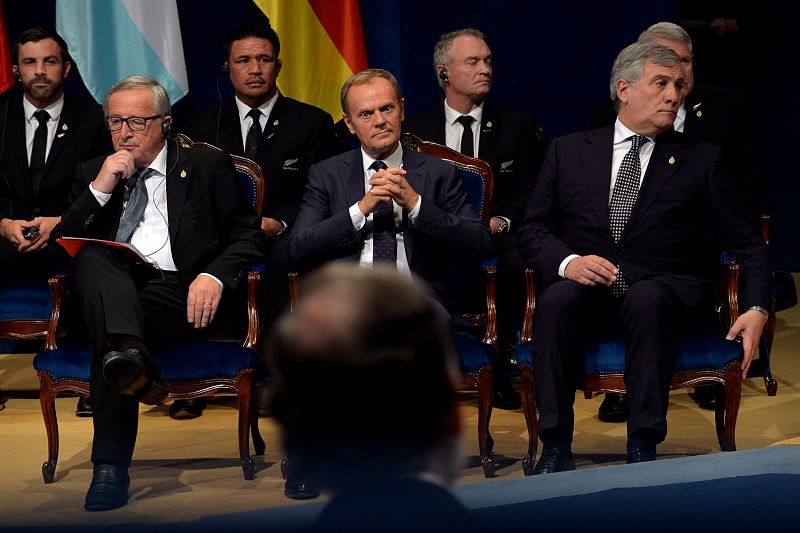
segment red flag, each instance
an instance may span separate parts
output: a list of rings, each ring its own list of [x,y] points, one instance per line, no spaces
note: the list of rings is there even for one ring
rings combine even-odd
[[[8,37],[2,5],[0,3],[0,93],[4,92],[12,86],[15,82],[12,69],[11,48]]]

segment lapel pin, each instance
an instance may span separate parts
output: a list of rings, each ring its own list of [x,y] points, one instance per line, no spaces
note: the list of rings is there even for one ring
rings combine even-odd
[[[697,110],[696,115],[698,118],[702,117],[703,114],[701,110]]]
[[[187,172],[184,170],[182,170],[180,174],[181,179],[182,178],[186,178],[187,176]]]
[[[66,132],[69,129],[67,124],[66,123],[62,124],[62,125],[61,129]]]
[[[489,121],[486,123],[486,127],[488,128],[492,128],[493,125],[491,121]]]
[[[671,166],[672,165],[674,164],[676,160],[674,156],[670,156],[669,160],[668,158],[668,162]]]
[[[273,123],[273,126],[278,126],[279,122],[278,118],[277,120],[276,118]]]
[[[57,134],[57,138],[61,138],[66,134],[62,132],[62,133]]]

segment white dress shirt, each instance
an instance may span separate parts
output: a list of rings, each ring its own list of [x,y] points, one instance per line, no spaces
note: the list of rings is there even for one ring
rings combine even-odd
[[[357,202],[349,208],[350,217],[356,231],[360,231],[367,225],[359,262],[361,266],[371,267],[373,263],[372,213],[366,216],[360,210]],[[393,201],[393,208],[396,226],[398,230],[396,234],[397,248],[397,270],[410,276],[411,272],[404,246],[404,237],[402,229],[403,208]],[[376,160],[367,155],[362,148],[362,161],[364,172],[365,194],[370,188],[369,180],[376,171],[370,168]],[[382,161],[390,168],[402,168],[403,160],[403,147],[398,143],[398,149],[387,158]],[[419,213],[421,206],[421,194],[414,208],[408,212],[408,223],[413,225]]]
[[[39,121],[33,114],[40,109],[31,104],[23,95],[23,107],[25,119],[25,130],[27,155],[29,165],[31,157],[35,132],[39,125]],[[64,103],[64,99],[63,95],[54,103],[42,109],[46,110],[50,116],[47,122],[48,133],[46,145],[45,158],[45,162],[49,155],[52,144],[57,132],[57,128]]]
[[[235,96],[235,101],[238,111],[240,122],[240,126],[242,138],[242,146],[246,147],[247,141],[247,135],[251,126],[253,121],[252,117],[246,115],[253,109]],[[263,104],[257,108],[262,113],[259,119],[262,133],[268,123],[269,117],[278,97],[278,92],[276,91],[275,95]]]
[[[444,105],[445,121],[445,142],[448,147],[460,152],[461,141],[464,129],[464,127],[458,120],[463,114],[451,108],[445,99]],[[475,119],[472,125],[474,154],[465,154],[474,157],[478,157],[483,103],[482,103],[467,114]]]

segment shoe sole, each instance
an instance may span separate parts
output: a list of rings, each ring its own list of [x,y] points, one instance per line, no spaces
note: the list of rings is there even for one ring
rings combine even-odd
[[[111,390],[119,394],[132,395],[141,390],[149,381],[146,375],[144,364],[139,360],[133,357],[127,357],[111,352],[104,358],[102,368],[103,378]]]

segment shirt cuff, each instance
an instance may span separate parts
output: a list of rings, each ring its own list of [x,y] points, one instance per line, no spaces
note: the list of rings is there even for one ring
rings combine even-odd
[[[208,277],[212,279],[218,283],[221,289],[224,289],[224,285],[221,280],[214,276],[208,273],[203,272],[198,275],[198,277],[200,276],[204,276]]]
[[[106,193],[98,191],[94,188],[92,183],[89,184],[89,189],[101,207],[105,205],[110,199],[112,195],[111,193]]]
[[[563,278],[566,278],[565,273],[566,268],[570,261],[580,256],[576,254],[571,254],[565,258],[561,263],[558,270],[558,275]]]
[[[349,208],[349,214],[353,225],[356,231],[361,230],[364,226],[366,222],[366,216],[363,214],[358,206],[358,201]]]
[[[421,195],[418,194],[418,201],[415,206],[408,214],[408,219],[410,224],[414,224],[419,214],[421,207],[421,202],[422,200]]]

